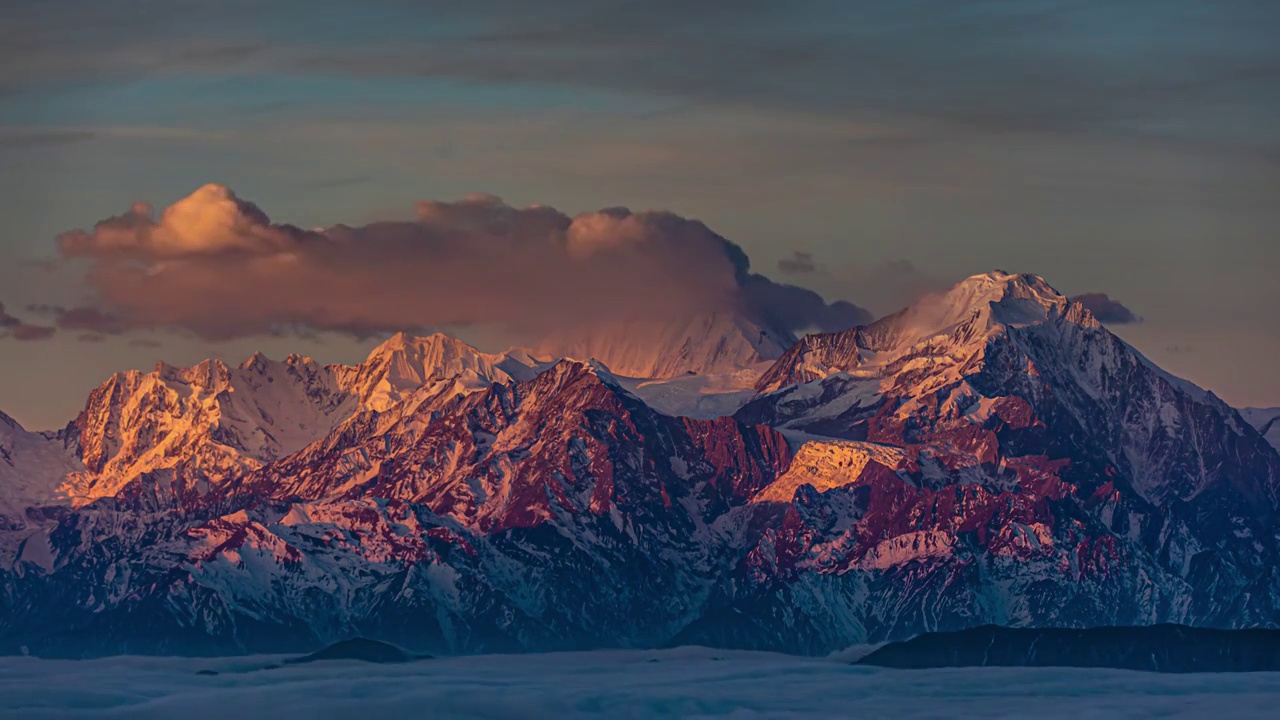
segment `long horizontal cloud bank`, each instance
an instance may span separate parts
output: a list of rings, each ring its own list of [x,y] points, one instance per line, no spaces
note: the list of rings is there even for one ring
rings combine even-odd
[[[773,328],[797,331],[842,329],[871,320],[866,310],[845,302],[827,303],[816,293],[753,274],[744,251],[697,221],[662,212],[633,212],[621,207],[570,217],[546,205],[515,209],[494,196],[474,195],[457,202],[422,201],[416,206],[417,220],[311,230],[271,222],[267,214],[226,187],[210,183],[156,215],[150,205],[136,204],[124,214],[101,221],[90,231],[75,230],[58,236],[59,252],[65,263],[82,266],[94,303],[60,312],[61,327],[112,334],[138,328],[184,330],[212,340],[295,331],[333,331],[361,337],[444,326],[495,324],[530,333],[582,322],[626,319],[649,320],[711,312],[742,312]]]
[[[672,97],[699,103],[765,106],[841,117],[909,114],[942,126],[917,129],[915,140],[945,139],[958,132],[1073,131],[1127,139],[1137,137],[1188,147],[1276,157],[1274,118],[1280,103],[1280,46],[1274,40],[1280,5],[1270,0],[1179,0],[972,2],[929,0],[902,2],[800,0],[784,3],[747,0],[608,2],[593,0],[476,0],[464,3],[410,3],[403,0],[365,0],[360,24],[311,2],[153,0],[0,3],[0,23],[15,39],[56,38],[62,42],[5,42],[0,51],[0,95],[21,93],[53,83],[97,81],[181,72],[227,73],[260,72],[451,79],[466,82],[551,85]],[[14,138],[14,142],[57,142],[94,133],[76,129],[59,133],[37,132]]]

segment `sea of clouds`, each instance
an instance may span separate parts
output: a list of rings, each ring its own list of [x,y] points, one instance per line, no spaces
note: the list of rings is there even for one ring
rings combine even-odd
[[[83,661],[0,658],[0,718],[308,718],[591,718],[812,718],[1120,718],[1273,718],[1280,703],[1280,673],[1165,675],[1113,670],[996,668],[901,671],[852,666],[846,656],[823,659],[693,648],[657,651],[607,651],[534,655],[498,655],[425,660],[400,666],[341,661],[273,667],[281,657],[189,658],[118,657]]]

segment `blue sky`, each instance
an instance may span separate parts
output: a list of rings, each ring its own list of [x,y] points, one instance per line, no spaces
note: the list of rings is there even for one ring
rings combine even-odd
[[[1146,320],[1114,328],[1159,363],[1241,404],[1280,405],[1277,230],[1280,222],[1280,51],[1274,41],[1280,7],[1264,0],[1134,0],[837,2],[504,0],[445,3],[372,0],[363,3],[152,0],[54,0],[0,5],[0,303],[28,323],[52,322],[26,307],[91,302],[94,289],[70,267],[47,271],[59,233],[113,217],[140,200],[162,209],[208,182],[223,183],[279,221],[305,227],[411,218],[415,201],[491,192],[516,207],[542,202],[570,214],[617,206],[663,209],[699,219],[746,250],[756,271],[886,313],[921,289],[996,267],[1042,274],[1065,293],[1108,292]],[[64,330],[43,341],[0,340],[0,407],[30,426],[49,427],[70,420],[88,390],[114,370],[218,355],[236,360],[259,348],[278,356],[294,350],[336,362],[358,359],[372,342],[335,335],[207,341],[165,330],[138,329],[91,344]],[[814,272],[785,274],[777,264],[798,251],[813,256]]]

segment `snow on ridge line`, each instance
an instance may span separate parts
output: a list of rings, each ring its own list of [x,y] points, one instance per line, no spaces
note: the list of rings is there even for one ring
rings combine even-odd
[[[0,528],[21,522],[26,507],[49,504],[62,501],[58,488],[68,474],[81,470],[83,466],[60,438],[53,434],[28,431],[6,414],[0,412]]]
[[[1055,317],[1071,316],[1074,322],[1090,326],[1098,325],[1085,309],[1074,305],[1039,276],[995,271],[969,277],[946,291],[924,297],[903,310],[866,325],[839,332],[808,335],[791,347],[777,362],[763,373],[755,388],[766,394],[794,384],[823,379],[844,371],[872,379],[909,369],[898,366],[906,359],[924,354],[954,362],[977,354],[989,338],[1011,327],[1039,324]]]
[[[399,332],[373,350],[362,365],[317,365],[313,360],[292,353],[285,361],[270,360],[258,352],[236,367],[212,358],[184,368],[159,362],[152,372],[131,371],[117,373],[91,394],[84,410],[59,437],[77,447],[83,463],[62,470],[61,479],[47,483],[57,492],[24,493],[13,502],[23,505],[65,497],[78,507],[103,497],[117,496],[144,477],[156,476],[174,496],[192,492],[199,494],[325,438],[367,410],[382,414],[402,406],[402,414],[415,412],[424,400],[438,406],[448,399],[499,384],[530,381],[557,365],[520,351],[497,354],[484,353],[457,339],[438,333],[422,338]],[[590,358],[580,363],[606,384],[628,394],[632,391],[601,362]]]
[[[796,340],[791,333],[761,326],[740,315],[724,313],[712,313],[672,322],[623,321],[577,328],[550,337],[535,345],[531,352],[537,355],[562,357],[597,358],[618,375],[635,378],[673,378],[689,373],[703,375],[733,372],[763,361],[771,361],[781,356]]]
[[[143,472],[173,469],[165,457],[197,455],[216,472],[239,472],[289,453],[322,438],[362,408],[385,412],[412,399],[436,377],[455,378],[453,385],[439,385],[440,394],[456,395],[501,383],[531,379],[552,364],[524,350],[487,354],[460,340],[438,333],[419,338],[402,332],[381,343],[361,365],[319,365],[312,359],[292,354],[284,361],[270,360],[258,352],[235,368],[213,359],[183,369],[159,363],[153,373],[165,387],[146,386],[179,410],[148,410],[145,405],[130,406],[129,393],[139,394],[141,387],[119,389],[121,397],[109,401],[105,418],[87,418],[104,426],[88,442],[81,426],[77,442],[94,455],[92,473],[99,473],[113,457],[128,456],[115,467],[117,478],[94,490],[77,487],[78,495],[91,498],[115,492]],[[992,322],[1035,320],[1035,308],[1060,312],[1068,301],[1041,277],[995,272],[972,276],[942,295],[952,307],[908,310],[855,332],[888,327],[879,340],[901,343],[920,328],[971,316],[955,309],[974,306]],[[659,380],[630,377],[606,360],[592,360],[620,387],[665,414],[704,418],[731,415],[756,394],[744,377],[763,371],[763,362],[726,373],[683,374]],[[726,337],[747,343],[758,353],[765,347],[763,330],[732,314],[704,318],[670,330],[669,336],[682,340],[678,361],[728,358],[739,362],[741,345],[723,346]],[[925,378],[933,385],[955,379],[963,353],[959,347],[935,347],[938,359]],[[157,413],[162,417],[161,437],[149,447],[126,436],[128,419]],[[867,349],[857,379],[879,382],[876,370],[887,370],[894,352]],[[806,371],[821,377],[844,371],[840,367],[804,357]],[[1134,351],[1145,363],[1183,391],[1202,390],[1163,371]],[[704,328],[731,333],[699,337],[707,342],[689,344],[692,331]],[[844,391],[844,397],[877,396],[868,388]],[[148,375],[131,370],[129,384],[137,384]],[[754,346],[749,332],[753,329],[761,333]],[[81,477],[80,485],[93,484],[94,478]],[[202,406],[182,410],[183,402]],[[893,323],[909,325],[909,333]]]
[[[184,368],[161,362],[150,373],[134,370],[114,374],[90,395],[85,408],[63,433],[78,446],[90,469],[71,478],[65,490],[81,502],[116,493],[144,473],[161,472],[182,474],[188,470],[217,478],[242,472],[296,451],[321,438],[363,409],[385,412],[429,386],[456,394],[534,376],[541,366],[521,354],[486,354],[459,340],[438,333],[420,338],[399,332],[373,350],[363,363],[356,365],[320,365],[310,358],[291,353],[284,361],[271,360],[258,352],[236,367],[211,358]]]

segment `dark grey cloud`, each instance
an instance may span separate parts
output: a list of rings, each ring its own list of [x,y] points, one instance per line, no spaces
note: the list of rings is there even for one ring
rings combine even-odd
[[[358,22],[337,8],[292,0],[266,5],[240,0],[212,4],[178,0],[127,0],[109,4],[64,0],[58,3],[6,3],[0,25],[13,29],[0,44],[0,88],[37,88],[52,80],[123,79],[156,73],[262,70],[302,73],[462,79],[482,83],[557,85],[676,98],[692,102],[771,107],[848,118],[910,115],[926,122],[916,140],[937,141],[972,132],[1086,132],[1275,153],[1280,141],[1273,119],[1280,113],[1280,45],[1273,40],[1280,4],[1263,0],[1029,0],[1022,2],[975,0],[728,2],[553,0],[537,3],[491,0],[449,4],[368,0]]]
[[[794,251],[790,257],[784,258],[778,261],[778,271],[785,274],[801,275],[813,273],[816,269],[812,253]]]
[[[1280,24],[1280,5],[1251,2],[1202,3],[1195,0],[1137,0],[1125,3],[1073,0],[1016,3],[935,1],[833,3],[803,0],[796,3],[707,3],[691,13],[685,3],[584,3],[573,17],[515,17],[489,30],[440,43],[332,58],[319,55],[307,62],[331,72],[336,61],[352,72],[460,77],[483,82],[532,82],[634,91],[697,101],[775,107],[840,116],[910,115],[931,123],[921,139],[939,140],[970,132],[1089,132],[1163,139],[1240,143],[1275,148],[1277,137],[1270,122],[1280,108],[1280,55],[1269,29]],[[1230,133],[1213,119],[1219,112],[1233,115]]]
[[[797,331],[832,332],[870,323],[874,318],[870,312],[845,300],[828,303],[815,291],[791,285],[776,283],[761,275],[751,274],[743,283],[742,295],[752,314],[772,326]]]
[[[74,307],[72,308],[54,308],[55,323],[57,327],[66,330],[78,330],[97,335],[115,335],[123,333],[127,329],[125,324],[120,318],[92,307]]]
[[[351,175],[347,176],[314,179],[307,182],[307,186],[316,189],[336,189],[349,187],[366,183],[372,180],[372,176],[368,175]]]
[[[311,231],[272,222],[261,208],[237,196],[228,187],[210,184],[156,214],[151,206],[139,203],[123,214],[57,237],[58,249],[68,266],[88,264],[84,287],[95,296],[95,304],[52,311],[59,327],[112,335],[135,329],[184,330],[213,341],[255,335],[330,331],[361,338],[444,326],[497,325],[532,332],[597,321],[672,319],[714,312],[741,312],[777,330],[838,329],[867,321],[868,313],[849,303],[828,303],[812,290],[777,283],[752,271],[745,251],[698,221],[665,212],[611,208],[570,217],[548,206],[512,207],[490,195],[473,195],[456,202],[423,201],[416,204],[417,219]]]
[[[97,136],[93,131],[76,129],[10,128],[0,128],[0,148],[12,147],[16,148],[66,145],[91,140]]]
[[[19,323],[19,324],[11,326],[0,332],[0,337],[8,337],[20,341],[37,341],[51,339],[56,333],[56,327],[36,325],[25,323]]]
[[[9,328],[19,325],[23,322],[18,318],[10,314],[6,311],[3,303],[0,303],[0,328]]]
[[[963,273],[952,276],[945,276],[921,270],[910,260],[900,259],[877,263],[856,262],[844,264],[832,263],[805,253],[796,253],[790,260],[799,263],[802,272],[791,271],[798,281],[826,297],[854,296],[859,303],[878,316],[887,315],[901,310],[924,296],[948,289],[965,277]],[[779,269],[785,269],[780,262]]]
[[[45,326],[29,323],[7,312],[4,305],[0,302],[0,338],[9,338],[20,341],[29,341],[44,340],[52,337],[57,332],[54,327]]]
[[[929,294],[945,291],[961,280],[962,276],[946,276],[922,270],[909,259],[897,259],[869,266],[861,266],[848,269],[842,276],[844,281],[861,292],[865,292],[869,303],[873,300],[877,306],[883,306],[885,314],[900,310]]]
[[[1107,293],[1088,293],[1069,298],[1074,302],[1080,303],[1092,313],[1099,322],[1115,325],[1140,323],[1143,319],[1120,302],[1111,298]]]

